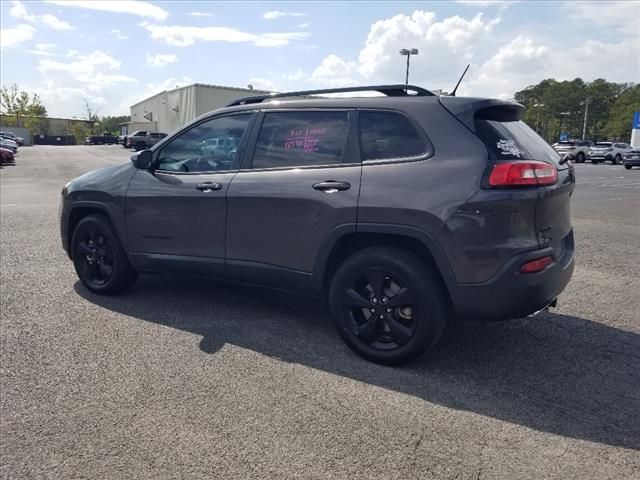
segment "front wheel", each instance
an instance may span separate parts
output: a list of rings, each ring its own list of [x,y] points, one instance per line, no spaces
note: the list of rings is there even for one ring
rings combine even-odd
[[[625,169],[630,170],[631,170],[632,166],[630,165],[625,165]]]
[[[583,152],[578,152],[578,153],[576,157],[576,162],[579,163],[584,163],[585,161],[585,156]]]
[[[72,238],[72,258],[77,275],[84,285],[93,292],[100,294],[113,294],[122,292],[130,288],[137,279],[138,274],[131,265],[109,220],[104,215],[92,215],[82,219],[75,228]]]
[[[617,154],[612,161],[612,164],[621,164],[622,162],[622,158],[620,154]]]
[[[331,312],[339,334],[351,349],[368,360],[387,365],[404,363],[432,350],[442,336],[448,313],[446,293],[439,277],[417,256],[407,251],[385,247],[375,247],[360,251],[347,259],[338,269],[331,282],[329,297]]]

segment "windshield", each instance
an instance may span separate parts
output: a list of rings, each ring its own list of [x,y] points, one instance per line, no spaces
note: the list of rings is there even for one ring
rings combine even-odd
[[[607,148],[612,147],[612,143],[608,142],[599,142],[594,145],[595,148]]]
[[[576,143],[574,142],[562,141],[557,143],[557,146],[562,147],[568,147],[566,146],[572,147],[576,145]]]

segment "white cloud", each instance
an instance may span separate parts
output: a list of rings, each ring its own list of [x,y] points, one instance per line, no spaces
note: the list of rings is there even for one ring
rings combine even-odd
[[[12,7],[10,10],[10,16],[32,22],[36,22],[36,16],[28,14],[26,8],[22,2],[16,0],[12,2]]]
[[[56,30],[72,30],[76,28],[67,22],[59,19],[55,16],[50,14],[46,14],[39,17],[41,22],[47,25]]]
[[[159,54],[151,55],[147,54],[146,57],[147,64],[154,67],[162,67],[174,63],[178,61],[177,55],[173,54]]]
[[[640,2],[633,1],[622,1],[614,2],[610,1],[602,2],[593,2],[577,1],[565,2],[563,8],[575,22],[584,22],[585,25],[601,27],[627,36],[636,37],[640,37]]]
[[[354,85],[360,83],[356,77],[356,70],[357,66],[356,62],[348,62],[343,60],[337,56],[332,54],[324,58],[320,65],[314,69],[310,77],[313,82],[334,87],[340,87]]]
[[[248,84],[253,86],[254,89],[259,90],[264,90],[268,91],[273,92],[278,90],[276,83],[269,79],[263,78],[251,78],[248,83]]]
[[[373,23],[371,27],[363,49],[359,53],[357,70],[364,77],[396,83],[404,79],[404,64],[406,57],[401,57],[398,52],[398,48],[417,48],[420,52],[418,56],[411,58],[411,78],[433,88],[438,88],[451,81],[459,70],[474,57],[479,42],[489,37],[495,25],[499,22],[501,18],[485,19],[481,13],[469,19],[458,16],[450,17],[438,22],[433,12],[417,10],[410,15],[399,15]]]
[[[515,0],[456,0],[456,3],[461,4],[478,7],[479,8],[485,8],[491,6],[497,6],[504,9],[513,4],[518,2]]]
[[[203,12],[196,11],[192,12],[189,12],[188,14],[189,16],[200,17],[208,17],[212,16],[212,14],[207,12]]]
[[[39,43],[35,45],[35,49],[28,50],[28,52],[35,55],[52,57],[57,55],[50,51],[55,48],[55,44],[49,43]]]
[[[65,83],[70,79],[82,85],[87,89],[91,91],[98,91],[107,86],[118,83],[139,83],[136,79],[117,73],[112,73],[120,70],[121,62],[103,51],[95,51],[87,55],[81,55],[74,51],[69,51],[66,56],[74,59],[70,62],[66,62],[44,59],[38,62],[38,70],[50,80],[53,80],[53,76],[57,75],[60,79],[60,83]]]
[[[295,12],[273,11],[267,11],[263,13],[263,18],[269,20],[274,20],[283,17],[303,17],[307,15],[304,13]]]
[[[119,40],[128,40],[129,37],[123,33],[118,29],[112,29],[110,32],[112,36]]]
[[[33,26],[26,24],[20,24],[13,27],[0,29],[0,45],[2,49],[11,47],[31,39],[37,31]]]
[[[73,7],[99,11],[118,13],[125,13],[151,19],[158,21],[163,21],[168,17],[169,12],[157,6],[145,1],[121,0],[111,0],[113,1],[104,0],[45,0],[46,2],[60,6]]]
[[[462,84],[459,90],[460,95],[488,96],[502,98],[512,98],[516,90],[532,83],[538,83],[534,80],[549,68],[552,56],[550,50],[547,46],[536,43],[532,38],[519,35],[507,44],[500,47],[496,54],[480,66],[475,66],[466,80]]]
[[[297,28],[302,29],[304,29],[309,28],[310,24],[308,23],[302,23],[297,25]]]
[[[170,45],[183,47],[192,45],[199,41],[213,42],[212,41],[235,43],[250,43],[257,46],[268,47],[277,47],[287,45],[293,41],[305,39],[309,34],[305,32],[272,33],[256,34],[245,32],[229,27],[212,27],[177,26],[155,25],[144,22],[140,25],[150,32],[152,39],[160,40]]]
[[[14,0],[12,3],[12,7],[10,10],[10,15],[16,18],[19,18],[34,23],[42,23],[56,30],[73,30],[75,27],[51,14],[45,14],[40,16],[31,14],[28,13],[24,4],[18,0]]]

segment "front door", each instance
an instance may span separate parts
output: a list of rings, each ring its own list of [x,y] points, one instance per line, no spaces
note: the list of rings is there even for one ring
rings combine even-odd
[[[134,258],[144,264],[170,261],[196,264],[199,259],[209,259],[213,269],[224,270],[227,201],[226,197],[229,185],[237,171],[246,140],[245,136],[252,118],[252,113],[211,118],[181,132],[154,152],[154,171],[140,170],[134,176],[127,191],[126,206],[126,220],[129,242]]]
[[[232,180],[228,194],[227,249],[227,269],[232,276],[245,277],[255,271],[308,274],[312,272],[319,249],[331,231],[338,227],[355,230],[361,172],[354,113],[343,110],[267,111],[263,116],[255,141],[253,152],[249,152],[242,169]]]

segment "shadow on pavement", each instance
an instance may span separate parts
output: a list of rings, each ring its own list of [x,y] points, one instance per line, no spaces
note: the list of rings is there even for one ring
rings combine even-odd
[[[74,287],[80,296],[101,307],[147,321],[194,333],[202,337],[199,347],[205,352],[214,353],[225,344],[233,344],[284,361],[293,362],[409,395],[451,408],[473,412],[541,431],[610,445],[640,449],[640,335],[584,319],[563,315],[543,314],[535,318],[495,323],[469,323],[459,339],[442,347],[430,357],[408,366],[392,368],[376,365],[360,359],[345,346],[335,331],[326,308],[320,299],[265,289],[233,285],[205,280],[160,275],[141,277],[131,292],[118,297],[102,297],[93,294],[78,282]]]

